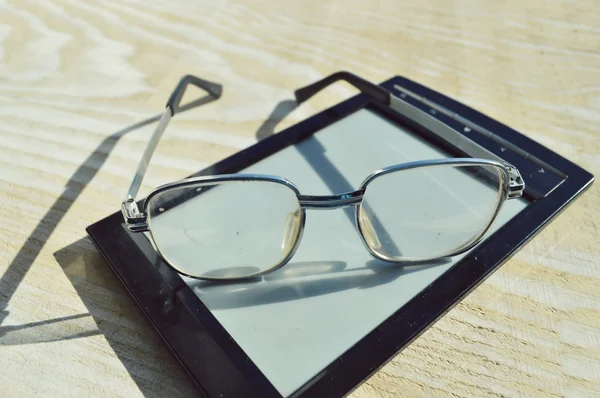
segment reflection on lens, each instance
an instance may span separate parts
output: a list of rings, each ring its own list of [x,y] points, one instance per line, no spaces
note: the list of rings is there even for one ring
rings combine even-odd
[[[230,181],[225,183],[206,185],[192,185],[174,188],[161,192],[150,198],[148,205],[148,221],[152,236],[159,251],[178,271],[191,276],[219,279],[242,278],[271,269],[286,259],[294,248],[301,230],[302,212],[295,192],[286,185],[269,181]]]
[[[451,165],[433,165],[398,171],[378,176],[367,185],[362,204],[358,208],[358,222],[364,241],[373,252],[385,259],[395,261],[418,261],[443,257],[456,253],[474,242],[486,231],[500,204],[503,180],[500,168],[495,166],[481,165],[456,166]]]

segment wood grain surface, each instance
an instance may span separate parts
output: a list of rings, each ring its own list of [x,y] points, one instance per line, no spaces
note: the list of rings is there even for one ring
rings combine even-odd
[[[181,76],[189,73],[224,84],[223,98],[174,119],[150,167],[141,195],[162,183],[181,178],[355,93],[349,86],[338,84],[278,121],[277,103],[292,99],[293,90],[337,70],[347,69],[378,83],[397,73],[445,93],[511,126],[598,175],[600,166],[600,3],[596,0],[418,1],[231,1],[54,0],[50,1],[0,0],[0,325],[0,397],[57,396],[194,396],[193,385],[85,235],[85,227],[117,210],[150,132],[169,94]],[[357,390],[353,397],[430,396],[566,396],[573,397],[596,396],[600,390],[600,186],[596,184],[478,289]]]

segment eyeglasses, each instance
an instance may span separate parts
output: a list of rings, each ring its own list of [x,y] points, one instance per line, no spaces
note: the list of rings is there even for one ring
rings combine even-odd
[[[144,153],[126,197],[122,203],[122,211],[126,225],[131,232],[148,232],[157,252],[164,262],[181,274],[197,279],[230,281],[254,277],[274,271],[283,266],[292,258],[299,246],[306,219],[306,210],[352,207],[357,230],[368,252],[377,259],[393,263],[408,263],[438,260],[460,254],[472,248],[481,241],[492,224],[505,200],[520,197],[525,186],[518,169],[404,99],[410,97],[437,111],[456,118],[452,112],[402,87],[396,87],[402,94],[398,98],[387,90],[348,72],[338,72],[295,92],[297,103],[304,102],[326,87],[340,80],[350,83],[373,100],[386,105],[472,157],[426,160],[394,165],[375,171],[354,191],[334,195],[318,196],[301,194],[294,184],[282,177],[253,174],[233,174],[206,176],[185,179],[158,187],[147,196],[140,211],[135,200],[148,164],[162,134],[173,116],[186,108],[180,105],[185,88],[191,84],[203,89],[214,98],[220,98],[222,86],[191,76],[185,76],[174,91]],[[398,196],[392,188],[403,187],[402,195]],[[502,140],[487,130],[488,138]],[[463,119],[474,130],[478,126]]]

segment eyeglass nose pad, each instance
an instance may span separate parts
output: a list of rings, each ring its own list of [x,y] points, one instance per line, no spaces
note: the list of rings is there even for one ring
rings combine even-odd
[[[286,218],[283,236],[281,247],[282,252],[285,254],[289,253],[290,250],[294,244],[299,231],[301,220],[300,216],[301,212],[299,209],[294,212],[288,214]]]
[[[368,245],[373,249],[379,249],[382,247],[381,243],[378,238],[377,234],[369,218],[366,214],[365,208],[361,208],[359,212],[360,222],[363,235]]]

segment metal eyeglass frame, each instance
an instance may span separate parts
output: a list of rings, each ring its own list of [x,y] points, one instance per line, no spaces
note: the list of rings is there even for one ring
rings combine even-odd
[[[355,221],[362,240],[369,253],[379,260],[396,263],[407,263],[406,259],[396,259],[376,253],[367,242],[359,220],[363,196],[369,183],[378,177],[393,172],[416,168],[449,165],[456,167],[477,165],[495,167],[499,170],[501,190],[497,205],[487,225],[480,234],[453,252],[437,258],[415,259],[409,261],[433,261],[460,254],[472,248],[481,241],[497,216],[505,200],[520,197],[524,191],[525,185],[518,169],[429,114],[402,99],[408,96],[425,104],[434,110],[456,118],[461,118],[443,107],[415,94],[400,86],[394,87],[402,92],[401,99],[385,89],[348,72],[340,71],[294,92],[298,104],[304,102],[328,86],[341,80],[346,81],[374,100],[387,106],[405,116],[471,157],[426,160],[394,165],[375,171],[366,178],[357,190],[334,195],[303,195],[293,183],[282,177],[258,174],[226,174],[189,178],[163,185],[155,189],[145,198],[141,213],[136,202],[136,198],[149,163],[159,141],[171,118],[180,111],[188,109],[192,104],[181,107],[181,100],[187,86],[191,84],[205,90],[214,98],[219,98],[222,92],[221,85],[209,82],[190,75],[184,76],[168,100],[166,108],[146,148],[121,207],[126,226],[132,232],[149,232],[155,249],[164,262],[179,273],[195,279],[227,281],[251,278],[272,272],[284,266],[293,256],[299,246],[304,228],[307,209],[331,209],[351,206],[355,206]],[[164,256],[154,238],[148,220],[148,205],[155,196],[170,189],[190,186],[215,185],[242,181],[263,181],[282,184],[293,190],[297,197],[301,211],[301,220],[298,233],[288,255],[279,263],[263,271],[239,277],[225,278],[191,275],[181,271]],[[473,131],[477,131],[477,125],[465,120]],[[494,140],[494,133],[478,130]]]

